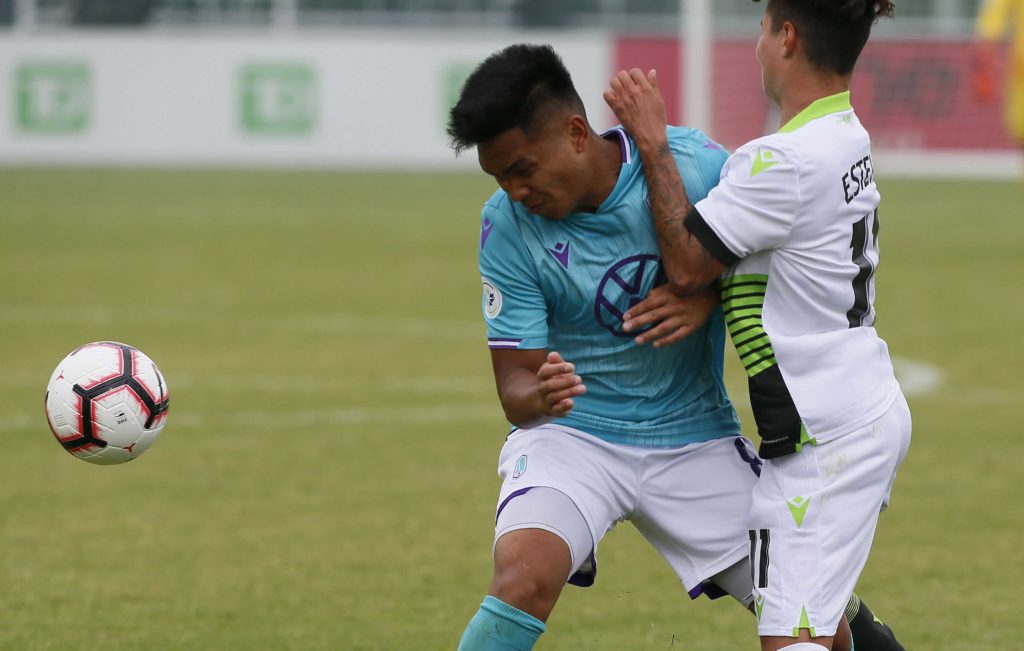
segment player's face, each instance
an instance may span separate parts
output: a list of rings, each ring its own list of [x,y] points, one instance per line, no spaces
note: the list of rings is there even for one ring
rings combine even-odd
[[[573,136],[573,130],[561,123],[539,128],[537,133],[528,134],[517,127],[477,146],[481,169],[494,177],[511,199],[522,204],[532,213],[551,220],[562,219],[576,210],[584,193],[582,184],[586,176],[583,172],[584,157],[579,141]]]

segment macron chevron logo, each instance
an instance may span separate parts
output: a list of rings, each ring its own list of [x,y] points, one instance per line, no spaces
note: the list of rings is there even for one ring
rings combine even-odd
[[[480,249],[483,249],[489,236],[493,229],[494,224],[488,218],[484,218],[481,228],[480,241]]]
[[[799,529],[801,527],[806,515],[806,512],[811,500],[802,496],[798,496],[786,501],[788,507]]]
[[[759,147],[755,156],[750,173],[751,178],[777,165],[780,161],[776,160],[774,156],[774,152],[770,150],[763,150]]]
[[[568,268],[570,251],[570,243],[568,242],[558,242],[555,247],[548,249],[548,250],[562,266],[566,269]]]

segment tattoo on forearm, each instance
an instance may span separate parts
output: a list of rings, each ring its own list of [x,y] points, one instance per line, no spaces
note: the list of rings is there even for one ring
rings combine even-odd
[[[683,182],[679,174],[675,158],[667,141],[658,145],[655,155],[643,157],[656,235],[664,263],[668,269],[682,269],[687,267],[687,259],[694,260],[701,266],[706,265],[712,257],[684,226],[686,216],[692,207],[686,195]]]

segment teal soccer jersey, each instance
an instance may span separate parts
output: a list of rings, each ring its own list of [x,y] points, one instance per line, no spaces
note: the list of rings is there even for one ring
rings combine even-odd
[[[705,325],[680,343],[667,347],[637,346],[634,333],[622,332],[623,314],[664,281],[647,195],[647,185],[634,142],[618,127],[604,135],[622,143],[622,165],[614,190],[595,213],[576,213],[556,222],[534,215],[500,189],[485,205],[481,218],[479,265],[484,290],[483,305],[490,349],[545,349],[558,352],[574,366],[589,391],[576,399],[572,413],[556,421],[613,443],[647,447],[671,447],[739,434],[739,422],[724,389],[722,378],[724,328],[721,310],[717,308]],[[717,183],[728,153],[698,130],[670,126],[669,141],[692,204],[704,198]]]

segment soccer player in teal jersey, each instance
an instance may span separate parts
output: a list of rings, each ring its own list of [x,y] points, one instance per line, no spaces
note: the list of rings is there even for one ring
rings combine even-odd
[[[713,290],[682,302],[665,290],[644,177],[633,141],[619,128],[599,136],[591,127],[568,73],[551,47],[516,45],[487,58],[469,77],[451,114],[449,132],[457,151],[476,145],[481,168],[496,179],[501,189],[485,205],[481,218],[479,261],[484,290],[483,311],[499,398],[513,429],[500,453],[499,474],[503,480],[496,511],[494,570],[489,592],[462,636],[460,650],[531,650],[567,581],[584,587],[594,582],[598,541],[619,521],[629,520],[673,568],[691,596],[730,594],[748,608],[753,598],[746,523],[759,460],[739,431],[739,424],[722,384],[723,324]],[[700,200],[716,182],[727,153],[696,129],[671,128],[669,142],[692,199]],[[647,295],[661,300],[658,323],[638,337],[623,331],[623,314]]]
[[[722,384],[724,333],[721,310],[714,310],[707,325],[669,349],[636,346],[632,336],[622,330],[622,313],[664,281],[646,201],[646,184],[632,142],[621,129],[612,129],[600,142],[618,156],[619,169],[611,193],[589,212],[577,212],[561,219],[537,218],[563,210],[558,204],[547,206],[543,197],[530,197],[532,209],[512,199],[501,189],[483,207],[479,267],[487,295],[484,307],[490,348],[497,357],[515,359],[525,351],[553,350],[576,365],[576,374],[586,378],[586,392],[570,398],[575,404],[557,421],[561,425],[576,428],[610,443],[648,448],[674,447],[738,434],[739,424]],[[674,127],[670,129],[670,140],[681,166],[699,197],[716,181],[726,153],[697,130]]]

